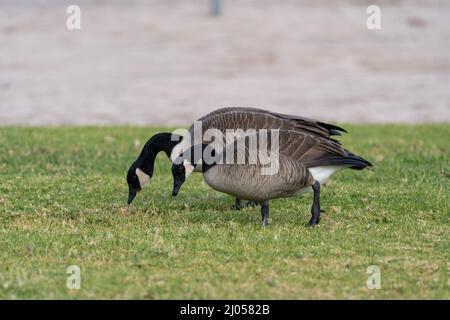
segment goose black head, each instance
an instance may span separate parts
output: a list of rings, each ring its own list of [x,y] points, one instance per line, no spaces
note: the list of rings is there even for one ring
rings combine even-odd
[[[127,175],[127,181],[129,189],[128,201],[127,202],[129,206],[133,200],[136,196],[137,194],[150,179],[151,175],[146,173],[141,169],[137,163],[138,162],[134,162],[129,169]]]
[[[176,145],[182,141],[182,136],[169,133],[157,133],[148,140],[144,146],[137,160],[133,162],[129,169],[126,177],[129,189],[128,201],[127,202],[129,206],[137,194],[150,180],[153,174],[154,164],[157,154],[163,150],[169,158],[172,151]]]
[[[184,160],[180,163],[175,162],[172,166],[172,173],[174,182],[172,195],[175,196],[177,195],[181,187],[185,181],[187,176],[189,176],[194,170],[196,166],[196,164],[191,164],[188,160]]]
[[[172,173],[174,182],[172,195],[176,196],[187,177],[194,171],[197,166],[201,164],[201,171],[205,172],[211,167],[215,164],[214,159],[216,154],[214,148],[205,149],[209,146],[206,144],[192,146],[188,151],[184,153],[175,160],[172,166]]]

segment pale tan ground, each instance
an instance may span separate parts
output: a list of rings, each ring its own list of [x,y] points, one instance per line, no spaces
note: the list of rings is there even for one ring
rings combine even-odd
[[[0,0],[0,124],[156,124],[185,125],[209,111],[221,106],[252,106],[339,122],[417,122],[450,121],[450,1],[314,1],[224,0],[224,11],[221,17],[208,16],[208,0],[105,1],[47,0]],[[366,28],[367,4],[380,4],[382,11],[382,31],[371,31]],[[82,11],[82,31],[66,30],[67,4],[79,4]]]

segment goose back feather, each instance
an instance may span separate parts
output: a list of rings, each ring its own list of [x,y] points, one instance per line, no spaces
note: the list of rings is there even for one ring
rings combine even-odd
[[[222,134],[221,139],[222,146],[233,141],[234,137],[230,140],[226,141],[226,130],[230,129],[234,130],[241,129],[244,135],[246,130],[270,129],[274,129],[295,131],[323,138],[338,144],[340,142],[330,137],[340,132],[345,132],[345,130],[336,126],[297,116],[284,115],[260,109],[252,108],[246,108],[230,107],[216,110],[197,120],[202,122],[202,138],[207,129],[215,129]],[[172,151],[172,161],[183,152],[190,148],[194,143],[194,125],[191,125],[188,131],[190,135],[191,139],[185,137],[179,145]],[[213,141],[212,146],[218,146],[219,141]],[[204,143],[211,143],[211,141],[202,141]],[[200,141],[196,141],[195,143],[199,143]]]

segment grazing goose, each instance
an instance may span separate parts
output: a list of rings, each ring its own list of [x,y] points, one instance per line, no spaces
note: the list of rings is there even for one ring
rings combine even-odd
[[[276,113],[260,109],[252,108],[246,108],[230,107],[216,110],[197,120],[201,125],[201,131],[202,137],[206,130],[214,128],[223,133],[228,129],[240,129],[244,131],[251,129],[278,129],[291,130],[308,133],[312,135],[329,139],[333,135],[340,135],[340,132],[347,132],[343,129],[333,125],[301,117]],[[182,137],[178,136],[172,137],[170,133],[160,133],[152,137],[145,145],[138,158],[131,166],[128,171],[127,178],[129,189],[128,204],[130,204],[138,193],[150,180],[153,174],[154,163],[156,156],[159,152],[164,151],[174,161],[182,152],[187,150],[193,145],[193,141],[195,134],[195,125],[193,124],[188,131],[188,135]],[[240,199],[236,199],[235,209],[240,209]],[[196,168],[197,173],[201,171],[201,163]]]
[[[129,206],[137,194],[150,179],[153,176],[154,164],[156,157],[159,152],[164,151],[169,158],[173,149],[179,142],[183,138],[169,133],[158,133],[153,136],[147,141],[137,159],[132,164],[129,169],[126,177],[129,188],[128,204]]]
[[[214,189],[234,196],[241,199],[253,200],[261,204],[262,225],[267,226],[269,214],[269,203],[271,199],[296,196],[312,189],[314,193],[311,211],[312,216],[308,224],[312,226],[318,223],[320,219],[320,186],[327,181],[332,174],[343,169],[348,168],[359,170],[373,166],[366,160],[353,154],[341,146],[338,142],[308,133],[290,130],[281,130],[277,132],[279,146],[278,151],[272,148],[274,131],[267,133],[266,143],[267,151],[251,149],[249,141],[251,136],[240,137],[235,141],[226,145],[223,149],[217,151],[206,144],[201,145],[202,149],[198,156],[195,151],[196,146],[192,147],[175,161],[172,167],[172,172],[174,179],[173,195],[175,196],[189,174],[201,159],[203,161],[202,170],[205,181]],[[273,174],[264,174],[263,170],[273,161],[277,163],[277,171]],[[235,163],[239,153],[245,155],[245,161],[240,164]],[[230,152],[233,163],[224,160]],[[205,155],[210,154],[212,161],[205,161]],[[259,142],[265,136],[258,133]]]

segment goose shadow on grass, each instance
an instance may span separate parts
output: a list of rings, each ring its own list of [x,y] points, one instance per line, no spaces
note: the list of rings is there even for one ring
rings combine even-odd
[[[193,195],[191,194],[181,194],[175,197],[165,193],[151,194],[147,194],[134,203],[131,208],[126,214],[133,215],[142,215],[140,214],[167,217],[175,215],[185,214],[188,222],[194,224],[222,224],[235,223],[242,226],[261,225],[261,219],[260,206],[249,207],[245,207],[240,210],[233,209],[234,197],[231,196],[205,192]],[[307,227],[310,216],[310,211],[311,199],[307,196],[299,196],[299,197],[287,199],[278,199],[271,202],[271,225],[278,226],[284,226],[289,225]]]

